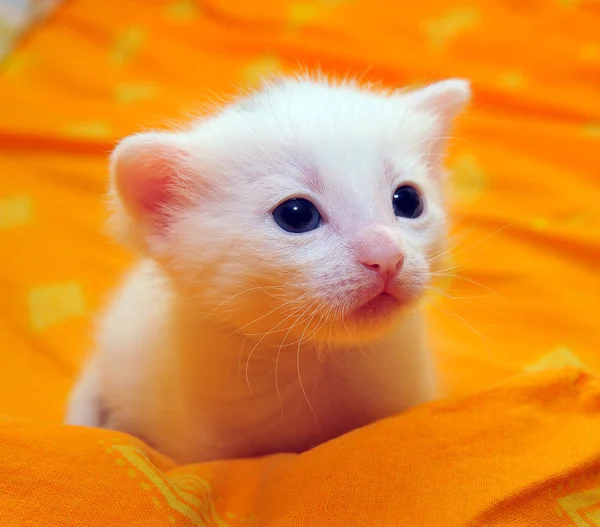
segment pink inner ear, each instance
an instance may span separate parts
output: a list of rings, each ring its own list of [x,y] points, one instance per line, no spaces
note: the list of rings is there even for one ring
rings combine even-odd
[[[142,174],[135,170],[129,172],[129,177],[124,178],[121,185],[121,193],[126,195],[133,199],[135,207],[139,212],[146,213],[155,214],[159,213],[161,208],[168,204],[170,200],[169,182],[170,178],[167,173],[157,174]]]
[[[161,223],[160,219],[170,204],[176,202],[176,190],[180,182],[182,187],[185,183],[179,180],[183,175],[183,160],[186,156],[186,152],[179,146],[174,144],[169,140],[156,134],[148,134],[127,138],[115,151],[113,166],[116,187],[123,200],[131,211],[140,216],[150,216]]]

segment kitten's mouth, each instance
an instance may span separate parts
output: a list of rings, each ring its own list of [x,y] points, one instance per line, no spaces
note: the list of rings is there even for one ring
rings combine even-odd
[[[381,320],[391,316],[402,304],[401,300],[386,291],[383,291],[373,298],[349,313],[348,318],[352,319],[358,322],[364,322]]]

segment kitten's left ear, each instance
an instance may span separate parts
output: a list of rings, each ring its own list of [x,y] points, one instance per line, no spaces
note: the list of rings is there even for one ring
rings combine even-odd
[[[139,249],[146,250],[158,247],[167,237],[174,222],[187,208],[199,206],[200,198],[206,195],[210,185],[197,155],[197,151],[188,133],[154,132],[146,132],[132,135],[121,141],[111,155],[111,178],[110,195],[114,211],[110,227],[117,237]]]

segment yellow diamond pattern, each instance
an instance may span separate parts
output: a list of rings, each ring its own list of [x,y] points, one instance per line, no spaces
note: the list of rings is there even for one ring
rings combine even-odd
[[[64,131],[67,135],[75,137],[83,137],[93,139],[105,139],[111,137],[111,128],[108,123],[101,121],[91,121],[87,122],[69,123],[64,127]]]
[[[515,71],[508,71],[499,76],[499,84],[504,88],[511,90],[516,90],[522,88],[526,85],[526,80],[525,76],[521,72]]]
[[[167,18],[172,21],[181,22],[195,22],[201,13],[198,3],[194,0],[178,0],[168,4],[166,7]]]
[[[583,130],[585,135],[592,138],[596,139],[600,139],[600,122],[593,122],[595,123],[591,123],[584,125]]]
[[[249,86],[257,86],[263,78],[277,73],[281,71],[282,67],[280,60],[275,55],[265,55],[249,62],[242,72],[243,82]]]
[[[539,231],[545,230],[547,229],[549,225],[549,221],[547,218],[543,217],[534,217],[531,221],[531,226],[536,230],[541,230]]]
[[[301,26],[319,18],[329,7],[323,2],[294,1],[289,3],[288,8],[288,21],[292,27]]]
[[[117,36],[110,53],[111,62],[116,66],[125,66],[134,56],[140,49],[146,40],[146,33],[142,28],[134,26],[126,29]]]
[[[425,20],[422,27],[429,41],[431,49],[438,52],[447,47],[451,40],[468,31],[477,27],[480,21],[480,13],[475,7],[462,7],[450,11],[438,17]]]
[[[29,195],[17,195],[4,198],[0,198],[0,229],[5,229],[12,228],[29,224],[32,220],[32,201]]]
[[[451,186],[453,197],[456,201],[462,204],[471,204],[481,197],[488,185],[488,179],[483,169],[474,154],[470,152],[463,152],[456,157],[451,164],[452,171]]]
[[[32,59],[30,55],[24,52],[15,51],[7,56],[3,65],[3,74],[4,78],[15,78],[21,75],[32,62]]]
[[[115,86],[115,98],[118,103],[125,105],[143,101],[156,97],[159,91],[158,85],[145,83],[121,83]]]
[[[47,285],[32,289],[29,295],[29,304],[31,323],[34,329],[39,330],[43,330],[68,320],[72,318],[84,315],[85,311],[85,306],[82,288],[80,283],[76,282],[67,282]]]
[[[526,367],[525,370],[529,372],[558,370],[568,368],[573,368],[585,370],[590,370],[573,351],[565,347],[559,347],[550,353],[544,356],[536,362]]]

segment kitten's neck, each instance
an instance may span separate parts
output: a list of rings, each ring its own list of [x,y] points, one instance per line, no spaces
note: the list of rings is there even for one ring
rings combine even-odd
[[[323,367],[324,349],[313,340],[297,343],[293,339],[283,342],[283,333],[269,338],[259,335],[247,336],[238,332],[232,327],[220,324],[212,317],[198,312],[192,302],[180,298],[176,303],[175,310],[177,314],[174,319],[178,326],[180,359],[186,370],[197,375],[201,372],[210,375],[209,385],[214,382],[237,392],[240,398],[267,396],[274,389],[277,375],[277,387],[283,389],[298,378],[298,367],[300,367],[300,377],[306,376],[307,380],[313,379]]]

